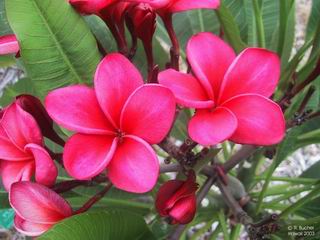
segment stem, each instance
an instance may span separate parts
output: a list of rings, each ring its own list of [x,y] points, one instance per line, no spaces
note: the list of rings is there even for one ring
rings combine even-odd
[[[71,181],[66,181],[55,184],[51,189],[57,193],[63,193],[71,190],[79,186],[87,186],[92,185],[92,183],[91,181],[73,180],[69,180]]]
[[[166,29],[170,38],[172,45],[172,47],[170,51],[171,57],[171,67],[176,70],[179,71],[179,67],[180,49],[180,45],[176,34],[173,27],[172,18],[172,14],[170,13],[166,14],[161,16],[161,17],[164,23]]]
[[[223,166],[224,170],[227,172],[228,172],[232,169],[238,164],[242,161],[247,158],[254,153],[257,149],[257,147],[250,145],[244,145],[239,151],[232,156],[231,157]]]
[[[303,113],[306,107],[306,106],[314,93],[316,89],[314,86],[311,86],[308,90],[298,110],[298,113],[301,114]]]
[[[112,185],[110,182],[103,190],[95,195],[84,204],[81,208],[74,212],[74,215],[79,214],[85,212],[90,209],[93,205],[103,198],[107,192],[111,189]]]
[[[248,226],[252,224],[252,220],[235,199],[232,194],[229,188],[225,185],[223,183],[220,179],[218,179],[217,184],[223,196],[226,203],[232,212],[233,214],[239,222],[240,223],[246,226]]]

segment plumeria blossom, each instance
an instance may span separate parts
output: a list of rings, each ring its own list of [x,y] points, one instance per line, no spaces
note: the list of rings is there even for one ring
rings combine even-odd
[[[0,173],[4,187],[8,191],[12,183],[20,181],[30,180],[34,174],[35,176],[35,180],[40,183],[49,186],[54,185],[57,175],[57,169],[52,159],[44,147],[43,138],[41,131],[35,119],[16,102],[14,102],[3,111],[0,123]]]
[[[70,130],[76,132],[66,143],[63,157],[64,165],[68,173],[75,178],[82,180],[92,178],[107,169],[110,181],[118,188],[131,192],[141,193],[151,190],[155,184],[159,173],[159,164],[155,152],[150,145],[158,143],[166,136],[172,125],[175,113],[175,100],[171,91],[167,88],[157,84],[150,84],[144,85],[141,75],[131,62],[121,55],[116,53],[108,55],[102,60],[97,69],[94,80],[95,88],[79,85],[54,90],[46,97],[46,107],[49,114],[57,123]]]
[[[72,210],[69,204],[59,195],[50,189],[42,185],[26,181],[13,183],[9,193],[9,199],[11,206],[15,212],[14,224],[16,229],[20,232],[28,236],[39,236],[51,228],[55,224],[66,218],[72,216]]]
[[[14,54],[18,57],[19,57],[19,53],[20,49],[18,41],[15,35],[13,34],[10,35],[0,36],[0,55],[5,55]]]
[[[69,0],[69,2],[76,10],[82,14],[97,14],[104,8],[108,6],[117,1],[118,0]]]
[[[178,103],[184,106],[197,109],[195,114],[189,123],[188,130],[190,137],[195,141],[204,145],[213,145],[228,139],[237,143],[245,144],[264,145],[276,144],[283,139],[285,131],[285,121],[281,108],[268,98],[273,94],[278,82],[280,73],[280,64],[278,56],[274,53],[264,49],[254,48],[247,48],[236,57],[234,51],[221,39],[210,33],[200,33],[190,39],[187,46],[187,56],[194,75],[181,73],[171,69],[161,72],[159,76],[159,82],[172,90]]]
[[[214,9],[218,8],[220,4],[220,0],[196,0],[198,1],[190,0],[130,0],[132,1],[148,3],[151,6],[161,15],[168,13],[173,13],[185,11],[195,9],[205,8],[210,9]]]
[[[155,205],[157,210],[162,217],[170,217],[170,224],[186,224],[192,221],[195,215],[196,211],[196,197],[195,193],[198,188],[195,175],[191,170],[186,181],[178,180],[171,180],[162,185],[159,190],[157,194]]]

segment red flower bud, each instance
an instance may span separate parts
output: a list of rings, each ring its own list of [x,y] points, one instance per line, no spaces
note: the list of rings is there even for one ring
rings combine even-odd
[[[156,28],[156,14],[149,4],[139,3],[141,4],[132,5],[132,6],[128,11],[128,17],[131,19],[135,34],[139,38],[143,41],[146,42],[151,42]]]
[[[161,216],[170,218],[170,224],[186,224],[192,221],[196,212],[196,197],[195,193],[198,187],[197,183],[195,182],[196,178],[194,172],[190,172],[187,181],[176,180],[172,180],[167,182],[162,186],[161,186],[157,195],[156,202],[156,208]]]
[[[16,98],[16,103],[25,111],[32,115],[33,117],[36,121],[41,131],[44,136],[61,145],[64,145],[64,141],[60,138],[54,130],[53,127],[53,121],[49,116],[46,110],[39,99],[31,95],[24,94],[26,95],[21,95],[17,97]]]

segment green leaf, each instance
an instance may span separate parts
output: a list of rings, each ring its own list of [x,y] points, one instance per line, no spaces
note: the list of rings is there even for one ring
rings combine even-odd
[[[269,185],[272,175],[275,170],[279,165],[288,155],[292,153],[296,150],[304,146],[310,144],[303,141],[296,140],[298,137],[313,131],[320,128],[320,122],[318,117],[314,119],[310,120],[301,126],[293,128],[287,133],[286,137],[282,142],[277,149],[277,152],[275,158],[266,173],[266,179],[262,189],[259,196],[257,206],[257,211],[258,213],[261,209],[264,197]]]
[[[14,210],[12,209],[8,209],[4,210],[0,210],[0,226],[6,228],[4,229],[9,229],[13,226],[14,214]]]
[[[0,106],[4,107],[5,106],[9,104],[13,101],[15,97],[21,94],[34,94],[35,92],[31,81],[27,78],[22,78],[17,82],[13,84],[8,84],[5,88],[4,87],[3,94],[0,98]]]
[[[95,39],[87,26],[81,16],[76,13],[66,0],[6,0],[6,9],[9,22],[14,32],[18,37],[21,50],[21,54],[28,76],[33,82],[39,95],[43,97],[49,91],[53,89],[77,83],[91,83],[93,75],[100,58]]]
[[[38,238],[40,240],[81,240],[95,240],[99,239],[108,240],[134,240],[155,239],[142,217],[138,215],[123,211],[104,211],[100,212],[93,212],[76,215],[57,224],[47,232]]]
[[[308,39],[312,38],[315,33],[315,31],[319,23],[320,13],[320,1],[315,0],[313,1],[312,2],[312,10],[308,21],[307,32],[307,36],[306,38]]]
[[[318,161],[314,164],[311,166],[300,175],[300,177],[305,178],[309,178],[320,179],[320,173],[319,175],[320,169],[320,160]]]
[[[239,28],[235,21],[235,20],[230,10],[222,3],[219,8],[216,12],[217,15],[224,32],[224,36],[225,38],[238,53],[242,51],[246,46],[246,45],[241,38]]]

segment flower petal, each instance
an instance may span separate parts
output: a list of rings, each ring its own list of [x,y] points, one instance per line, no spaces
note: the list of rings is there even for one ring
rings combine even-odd
[[[183,198],[176,203],[172,209],[169,214],[173,219],[173,223],[186,224],[190,222],[191,222],[195,215],[196,211],[196,199],[195,195],[191,195],[191,196],[184,198]]]
[[[0,159],[11,161],[19,161],[28,160],[32,159],[32,156],[29,154],[23,151],[15,145],[11,141],[8,137],[1,125],[0,126]]]
[[[77,85],[58,89],[50,92],[46,98],[45,104],[49,114],[56,122],[69,130],[87,134],[113,134],[113,129],[107,118],[105,116],[100,107],[96,98],[94,90],[86,86],[82,85]]]
[[[140,74],[133,64],[126,58],[122,54],[113,53],[115,54],[110,54],[105,57],[98,66],[96,72],[94,81],[96,94],[101,107],[104,112],[115,127],[119,127],[119,123],[121,111],[124,105],[128,98],[132,93],[136,89],[143,84],[143,80]]]
[[[12,184],[11,189],[10,188],[9,200],[12,207],[20,218],[34,223],[47,224],[53,224],[63,219],[72,215],[72,210],[69,204],[59,195],[52,190],[42,185],[36,183],[28,182],[19,182]]]
[[[260,145],[270,145],[278,143],[283,139],[285,132],[285,120],[281,108],[274,102],[264,96],[252,94],[245,94],[234,97],[222,105],[234,113],[238,121],[238,127],[230,139],[236,143]]]
[[[29,181],[31,178],[34,172],[34,162],[32,161],[20,161],[14,162],[2,160],[0,162],[0,175],[2,178],[2,182],[6,191],[9,191],[12,184],[16,182],[23,181]]]
[[[117,145],[117,139],[113,137],[109,136],[89,135],[79,134],[75,134],[66,143],[63,157],[64,165],[68,173],[73,177],[77,179],[84,180],[89,179],[97,175],[103,171],[109,163],[113,156]]]
[[[69,0],[69,2],[79,13],[84,14],[98,14],[100,10],[101,10],[106,7],[110,4],[116,0]]]
[[[39,236],[45,232],[52,227],[52,224],[42,224],[30,222],[23,219],[17,215],[16,215],[14,219],[14,225],[17,230],[21,233],[28,236],[33,237]]]
[[[250,93],[262,95],[266,97],[270,97],[273,93],[278,83],[280,75],[280,61],[278,56],[274,53],[270,51],[265,49],[253,48],[247,48],[236,58],[228,70],[222,83],[219,98],[219,104],[237,95]]]
[[[214,106],[214,101],[210,100],[205,90],[195,77],[189,74],[181,73],[172,69],[168,69],[159,73],[159,83],[167,87],[174,93],[177,103],[183,106],[193,108],[209,108]]]
[[[111,162],[108,167],[108,176],[111,182],[118,188],[129,192],[140,193],[144,193],[150,191],[155,185],[158,178],[159,172],[159,163],[155,152],[150,145],[143,140],[137,137],[127,135],[124,137],[123,142],[119,145]]]
[[[161,216],[168,216],[168,210],[167,201],[171,200],[170,199],[175,193],[184,183],[184,181],[178,180],[170,180],[160,187],[159,191],[158,191],[156,200],[155,205],[157,210]]]
[[[54,162],[46,150],[42,147],[38,145],[34,144],[29,144],[27,145],[26,145],[25,149],[31,151],[34,157],[35,163],[35,178],[38,183],[48,186],[52,186],[55,183],[58,173],[57,167],[55,166]]]
[[[194,1],[186,0],[177,0],[172,2],[175,2],[169,7],[169,11],[173,13],[175,12],[179,12],[184,11],[196,9],[214,9],[218,8],[220,4],[220,0],[198,0]]]
[[[189,41],[187,47],[187,54],[188,60],[191,66],[193,71],[197,77],[201,82],[203,86],[206,90],[211,99],[217,98],[219,93],[220,87],[224,76],[228,68],[232,62],[235,58],[235,54],[231,47],[226,43],[218,37],[211,33],[205,32],[194,35]]]
[[[159,143],[169,132],[173,122],[175,114],[175,100],[174,96],[170,90],[163,86],[155,84],[147,84],[149,85],[144,85],[139,88],[130,96],[123,109],[121,117],[121,130],[126,133],[132,135],[136,135],[151,144]]]
[[[190,121],[188,127],[188,131],[191,138],[195,141],[203,145],[214,145],[222,142],[227,139],[233,134],[237,127],[237,120],[233,113],[227,109],[219,107],[212,112],[206,110],[198,111]]]
[[[17,54],[18,53],[20,49],[19,44],[15,35],[14,34],[10,34],[12,35],[0,36],[0,55],[15,54]]]
[[[41,132],[34,118],[30,114],[23,110],[20,106],[13,102],[9,107],[7,107],[1,120],[1,124],[11,142],[15,144],[19,148],[23,151],[26,144],[33,143],[41,145],[43,140]]]

